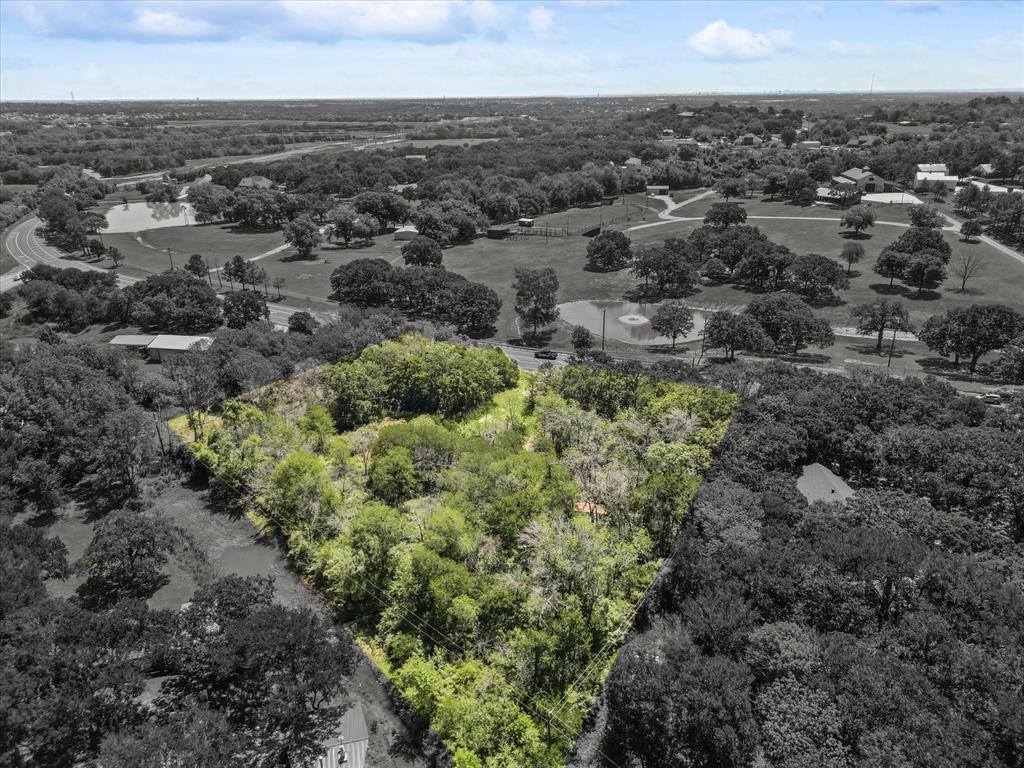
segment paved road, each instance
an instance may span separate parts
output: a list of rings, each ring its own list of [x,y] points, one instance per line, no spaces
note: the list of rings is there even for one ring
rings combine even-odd
[[[45,243],[36,230],[42,225],[38,218],[32,217],[11,227],[5,235],[4,246],[20,266],[0,277],[0,292],[10,290],[17,286],[22,273],[36,264],[46,264],[60,268],[71,268],[108,273],[109,270],[83,261],[68,259],[59,251]],[[269,302],[268,306],[271,322],[280,327],[287,327],[289,318],[296,312],[308,311],[321,323],[329,322],[334,318],[331,313],[281,303]],[[144,278],[117,274],[118,285],[123,288],[140,281]],[[284,245],[248,259],[252,261],[266,257],[285,249]]]
[[[321,143],[309,146],[294,148],[268,154],[237,156],[224,159],[201,160],[191,161],[184,166],[191,170],[212,167],[249,163],[262,163],[271,162],[294,156],[319,152],[331,148],[348,147],[354,151],[360,151],[367,148],[399,143],[405,141],[404,136],[397,138],[386,138],[380,141],[358,143],[352,140]],[[110,177],[99,180],[113,183],[118,187],[123,187],[143,181],[161,178],[174,168],[159,171],[130,175]]]

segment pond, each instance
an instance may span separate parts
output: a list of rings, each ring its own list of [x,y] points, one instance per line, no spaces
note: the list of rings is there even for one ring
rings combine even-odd
[[[650,327],[650,321],[658,307],[657,303],[647,304],[619,301],[577,301],[559,305],[561,319],[570,324],[584,326],[599,339],[602,332],[602,317],[604,316],[606,338],[632,344],[645,345],[671,344],[671,339],[658,334]],[[677,344],[699,339],[705,324],[704,312],[693,310],[694,329],[685,337],[677,337]]]
[[[125,204],[118,204],[108,209],[105,213],[109,226],[102,233],[131,233],[165,227],[188,226],[195,224],[194,212],[188,203],[164,203],[134,202]]]

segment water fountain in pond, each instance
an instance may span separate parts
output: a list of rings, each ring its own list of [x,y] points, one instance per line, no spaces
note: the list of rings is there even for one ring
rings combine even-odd
[[[638,314],[627,314],[619,317],[618,321],[623,324],[629,326],[638,326],[649,322],[649,318]]]
[[[659,305],[620,301],[576,301],[559,305],[560,318],[569,325],[582,325],[599,337],[604,332],[608,339],[639,345],[668,345],[672,341],[651,329],[650,322]],[[698,339],[704,327],[704,313],[693,309],[694,329],[685,337],[679,337],[676,344]]]

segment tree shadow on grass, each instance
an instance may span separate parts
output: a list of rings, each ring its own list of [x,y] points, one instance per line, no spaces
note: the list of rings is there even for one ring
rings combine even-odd
[[[821,353],[802,353],[779,355],[777,359],[793,364],[798,364],[818,365],[830,363],[833,359],[829,356]]]
[[[883,363],[889,360],[890,348],[892,343],[891,336],[884,341],[881,352],[877,351],[874,344],[854,345],[849,345],[844,348],[860,356],[873,357]],[[892,352],[892,359],[896,360],[905,357],[916,357],[916,353],[909,349],[901,348],[900,343],[898,340],[895,347]]]
[[[701,290],[701,286],[694,286],[687,290],[672,290],[661,292],[649,285],[646,290],[641,287],[638,287],[625,291],[623,295],[624,300],[643,304],[656,303],[667,300],[686,298],[698,294]]]
[[[161,588],[170,582],[170,578],[167,574],[157,573],[150,578],[140,576],[138,582],[130,588],[113,590],[108,585],[90,578],[86,579],[76,590],[76,599],[84,607],[89,610],[104,610],[111,607],[122,600],[129,599],[147,600]]]
[[[228,227],[228,231],[232,234],[263,234],[281,231],[281,226],[248,226],[241,223],[235,223]]]
[[[319,260],[319,255],[316,253],[312,253],[308,256],[304,257],[296,253],[288,254],[277,260],[285,263],[290,262],[315,262]]]
[[[907,288],[906,286],[894,284],[892,285],[880,283],[874,283],[867,286],[874,292],[884,296],[898,296],[902,297],[909,293],[911,289]]]
[[[871,233],[863,232],[857,232],[850,230],[844,230],[839,233],[839,237],[848,240],[859,241],[872,239],[873,235]]]
[[[963,363],[958,364],[954,364],[952,360],[940,357],[927,357],[918,361],[922,368],[926,370],[930,373],[941,374],[953,374],[967,372],[963,367]]]
[[[543,346],[550,342],[555,333],[555,328],[539,329],[535,334],[533,331],[524,332],[520,338],[510,338],[507,343],[517,346],[526,346],[530,347]]]
[[[802,297],[807,304],[813,308],[820,309],[828,307],[836,307],[845,306],[848,302],[836,293],[830,295],[811,298],[806,297]]]
[[[941,293],[937,290],[926,289],[922,291],[912,290],[908,289],[908,293],[904,296],[909,300],[918,301],[934,301],[942,298]]]

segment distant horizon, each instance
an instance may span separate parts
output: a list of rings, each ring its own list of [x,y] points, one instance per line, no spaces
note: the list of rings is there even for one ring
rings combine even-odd
[[[851,0],[844,2],[773,0],[686,2],[530,0],[511,2],[444,0],[353,2],[281,0],[188,1],[178,0],[5,0],[0,6],[0,91],[4,102],[49,102],[74,101],[319,100],[430,98],[567,98],[644,96],[662,94],[749,95],[823,93],[1009,92],[1024,88],[1024,17],[1017,3],[983,3],[952,0]]]
[[[78,98],[30,99],[0,99],[0,104],[43,104],[165,103],[250,102],[280,102],[417,101],[450,100],[454,101],[491,100],[506,101],[540,99],[595,99],[694,97],[771,96],[839,95],[863,95],[868,96],[950,94],[991,94],[1024,96],[1024,87],[1016,88],[981,88],[880,90],[795,90],[755,92],[720,92],[716,91],[584,94],[525,94],[519,95],[423,96],[337,97],[269,96],[248,98],[226,97],[164,98],[113,98],[91,99]]]

